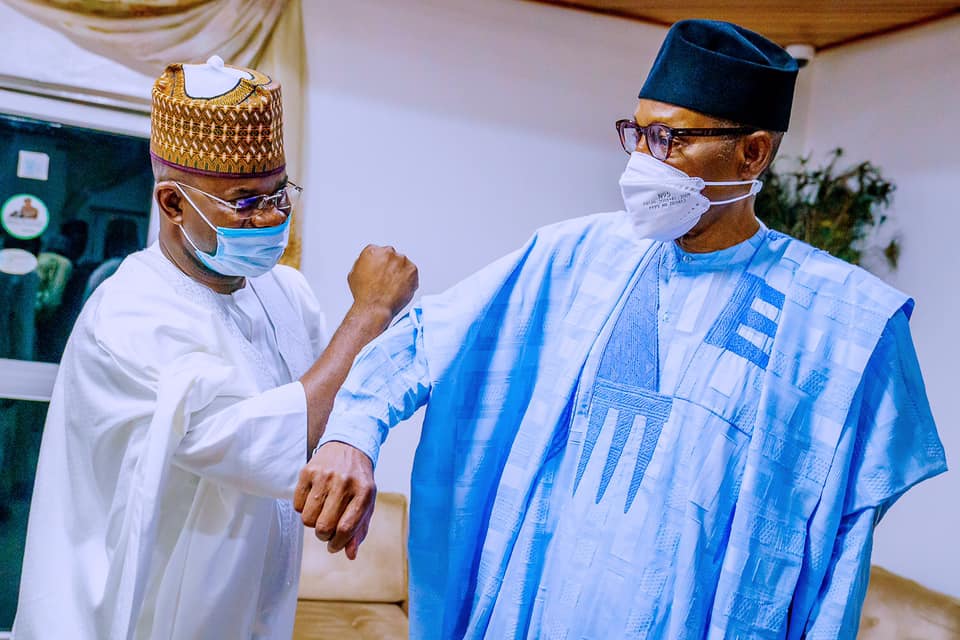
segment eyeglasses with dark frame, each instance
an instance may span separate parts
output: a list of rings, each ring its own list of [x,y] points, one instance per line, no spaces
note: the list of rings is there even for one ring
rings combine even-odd
[[[628,155],[637,150],[641,137],[645,138],[648,150],[654,158],[663,161],[668,157],[674,139],[680,137],[723,137],[744,135],[756,132],[759,129],[748,127],[703,128],[673,128],[661,123],[652,123],[643,127],[631,119],[620,119],[615,124],[623,149]]]
[[[273,194],[264,194],[240,198],[230,201],[225,200],[191,185],[177,182],[180,186],[199,192],[229,209],[233,210],[234,216],[242,219],[251,218],[272,205],[288,217],[303,192],[303,188],[289,180],[285,185]]]

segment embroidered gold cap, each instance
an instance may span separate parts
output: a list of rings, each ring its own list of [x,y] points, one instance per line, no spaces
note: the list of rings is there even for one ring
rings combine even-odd
[[[205,64],[170,64],[154,84],[152,94],[151,135],[150,151],[152,156],[161,162],[187,171],[208,175],[266,176],[281,172],[285,165],[283,142],[281,90],[279,84],[258,71],[225,65],[220,57],[214,55]]]

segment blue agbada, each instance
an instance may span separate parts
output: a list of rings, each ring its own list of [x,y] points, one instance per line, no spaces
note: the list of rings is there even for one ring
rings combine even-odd
[[[943,456],[907,325],[913,301],[861,270],[766,228],[739,245],[710,254],[686,254],[676,245],[637,240],[624,212],[577,219],[542,229],[523,247],[438,296],[430,296],[362,352],[336,400],[323,441],[347,441],[375,461],[388,430],[429,402],[412,477],[410,548],[410,633],[413,638],[854,638],[868,578],[873,529],[888,507],[911,485],[946,470]]]

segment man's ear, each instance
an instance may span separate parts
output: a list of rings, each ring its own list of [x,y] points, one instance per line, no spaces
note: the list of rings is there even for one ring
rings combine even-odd
[[[772,163],[775,147],[772,134],[767,131],[757,131],[742,137],[740,147],[740,177],[744,180],[754,180]]]
[[[161,215],[165,217],[171,222],[175,224],[182,224],[183,216],[183,204],[184,200],[180,192],[172,182],[168,181],[156,183],[155,190],[155,196]]]

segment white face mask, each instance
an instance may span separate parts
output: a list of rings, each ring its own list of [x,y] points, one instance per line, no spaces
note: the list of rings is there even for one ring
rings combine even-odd
[[[694,227],[702,216],[711,206],[731,203],[754,196],[763,187],[760,180],[736,181],[706,181],[698,177],[692,177],[677,169],[644,153],[633,152],[619,182],[626,210],[632,216],[635,228],[641,237],[665,242],[680,238]],[[705,186],[729,186],[733,185],[752,185],[748,193],[723,201],[711,201],[700,193]]]

